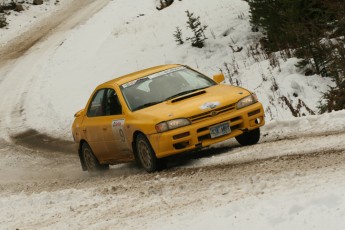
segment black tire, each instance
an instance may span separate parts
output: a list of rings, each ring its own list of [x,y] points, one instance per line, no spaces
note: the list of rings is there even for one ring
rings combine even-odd
[[[109,165],[107,164],[100,164],[98,160],[95,156],[90,146],[86,143],[85,142],[82,146],[82,154],[86,169],[91,173],[93,173],[107,170],[109,169]]]
[[[243,146],[253,145],[257,143],[259,143],[258,142],[260,138],[260,129],[258,128],[244,133],[240,135],[235,137],[239,144]]]
[[[138,160],[143,168],[149,173],[154,172],[158,169],[158,159],[157,159],[153,149],[152,149],[151,145],[145,135],[141,134],[138,134],[135,141],[136,152],[137,154]]]

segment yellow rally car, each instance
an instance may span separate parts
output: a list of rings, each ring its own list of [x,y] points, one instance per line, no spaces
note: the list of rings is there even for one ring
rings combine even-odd
[[[216,75],[212,79],[186,66],[180,65],[165,65],[142,70],[101,84],[94,91],[84,109],[76,113],[72,129],[73,136],[77,145],[80,159],[83,170],[94,171],[109,169],[109,164],[116,164],[136,160],[148,172],[156,171],[160,166],[163,158],[172,155],[200,149],[233,137],[242,145],[249,145],[256,144],[260,137],[260,126],[264,125],[264,111],[255,94],[243,88],[220,84],[224,79],[224,75],[220,74]]]

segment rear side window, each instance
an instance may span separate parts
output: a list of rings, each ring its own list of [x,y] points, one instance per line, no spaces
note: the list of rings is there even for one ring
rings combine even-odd
[[[104,101],[105,89],[101,89],[95,94],[90,104],[87,112],[87,116],[90,117],[94,117],[101,116],[105,115],[105,108],[103,104]]]

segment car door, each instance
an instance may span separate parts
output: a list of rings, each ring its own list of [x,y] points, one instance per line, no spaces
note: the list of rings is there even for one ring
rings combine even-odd
[[[104,139],[105,145],[107,149],[107,159],[119,162],[125,162],[133,159],[133,155],[130,150],[127,140],[127,137],[125,127],[126,122],[125,115],[123,112],[122,106],[118,98],[117,92],[113,89],[109,88],[106,92],[106,100],[105,104],[106,112],[106,116],[104,117],[103,130]]]
[[[98,160],[102,162],[104,158],[105,158],[107,154],[107,150],[106,146],[104,142],[104,132],[102,124],[104,119],[105,113],[104,101],[106,89],[99,89],[94,95],[88,107],[86,115],[81,126],[82,134],[90,146]]]

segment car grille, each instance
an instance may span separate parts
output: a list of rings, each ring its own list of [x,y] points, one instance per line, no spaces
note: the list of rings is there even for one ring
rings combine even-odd
[[[223,113],[228,112],[235,109],[235,104],[236,103],[225,106],[212,110],[202,113],[189,117],[188,119],[193,123],[208,119]]]

